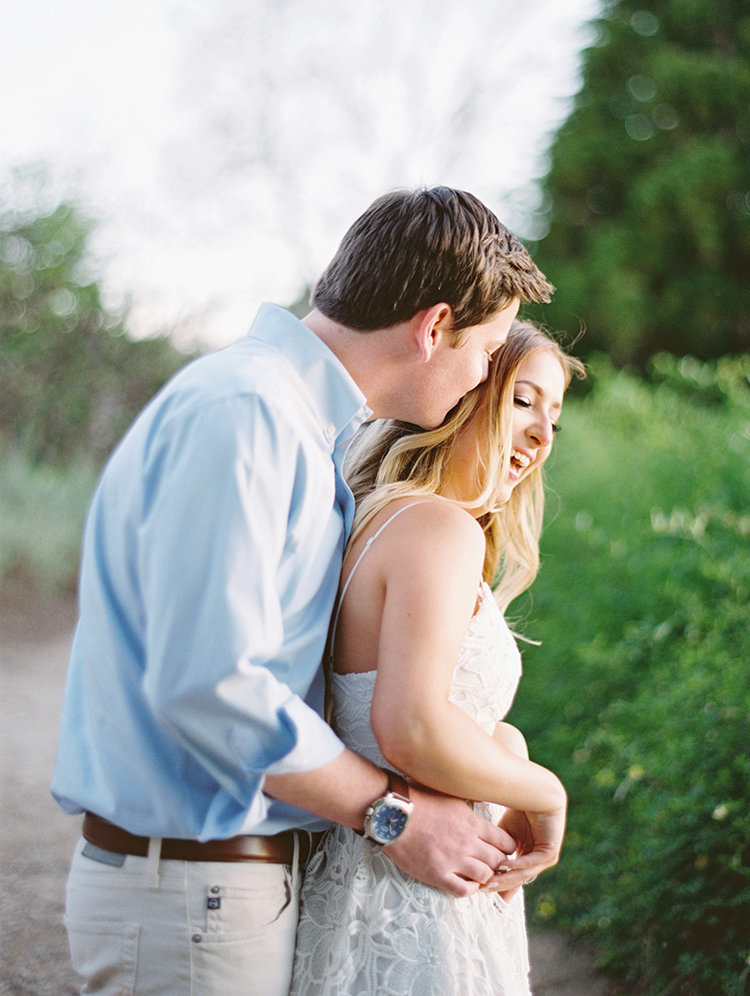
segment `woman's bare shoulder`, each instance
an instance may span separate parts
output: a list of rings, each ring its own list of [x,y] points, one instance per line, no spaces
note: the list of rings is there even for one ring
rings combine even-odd
[[[417,561],[426,555],[432,557],[442,550],[447,555],[466,557],[483,562],[485,541],[481,526],[471,514],[455,502],[437,495],[420,495],[395,499],[379,512],[372,523],[367,535],[371,538],[387,523],[374,546],[380,545],[384,556],[393,550],[399,551],[399,560],[412,556]]]

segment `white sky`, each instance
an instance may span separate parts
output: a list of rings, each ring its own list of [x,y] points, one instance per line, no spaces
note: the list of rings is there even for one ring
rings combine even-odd
[[[132,302],[131,323],[141,334],[180,324],[205,345],[219,345],[243,334],[261,300],[289,303],[326,263],[348,224],[380,193],[395,186],[446,183],[476,192],[521,236],[532,235],[527,208],[552,130],[563,120],[578,85],[580,49],[591,40],[584,23],[601,8],[597,0],[215,0],[28,0],[5,8],[0,43],[0,175],[17,166],[43,161],[51,166],[53,193],[73,193],[99,223],[93,243],[98,269],[113,303],[127,294]]]

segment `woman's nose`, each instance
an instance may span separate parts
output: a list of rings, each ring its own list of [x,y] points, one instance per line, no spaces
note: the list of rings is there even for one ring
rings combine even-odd
[[[546,417],[539,417],[529,426],[527,430],[531,438],[535,441],[538,446],[546,446],[551,444],[553,436],[553,425],[550,419]]]

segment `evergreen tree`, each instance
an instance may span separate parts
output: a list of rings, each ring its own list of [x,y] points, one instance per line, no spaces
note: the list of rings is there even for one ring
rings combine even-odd
[[[535,247],[535,259],[558,288],[554,301],[538,314],[552,326],[572,333],[585,326],[581,350],[604,349],[618,363],[644,364],[649,355],[661,350],[709,358],[750,348],[750,6],[743,0],[618,0],[607,5],[597,23],[598,41],[584,53],[583,86],[569,118],[557,134],[551,150],[551,168],[543,184],[544,204],[549,210],[549,231]]]
[[[137,412],[186,358],[164,338],[134,341],[126,335],[125,315],[113,311],[104,305],[100,287],[89,271],[88,240],[92,225],[73,204],[63,202],[49,210],[34,203],[22,208],[13,183],[0,212],[0,435],[27,448],[34,459],[60,460],[82,450],[101,460],[109,451]],[[16,186],[34,185],[27,175],[17,180]]]

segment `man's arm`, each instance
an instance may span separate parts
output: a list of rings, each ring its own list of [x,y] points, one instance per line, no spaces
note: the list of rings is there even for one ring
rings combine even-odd
[[[400,838],[386,847],[386,854],[402,871],[424,883],[444,890],[456,896],[470,895],[492,876],[495,870],[516,848],[514,840],[506,831],[477,816],[464,801],[410,785],[410,796],[414,804],[414,811],[406,829]],[[263,791],[274,797],[333,821],[361,831],[367,807],[387,790],[387,776],[383,771],[351,751],[346,750],[332,762],[307,772],[288,775],[266,776]]]
[[[144,508],[139,530],[137,573],[146,617],[143,688],[148,703],[164,732],[192,755],[214,781],[246,808],[258,801],[263,776],[270,769],[277,773],[299,772],[328,763],[344,749],[340,741],[304,698],[319,666],[335,584],[329,597],[318,597],[316,620],[305,619],[305,653],[292,658],[284,642],[288,624],[279,577],[290,542],[288,531],[294,488],[300,486],[298,465],[306,460],[303,443],[290,415],[251,395],[166,413],[149,440],[144,470]],[[320,487],[317,458],[302,481],[308,488]],[[326,565],[303,581],[309,588]],[[338,564],[329,568],[338,577]]]

